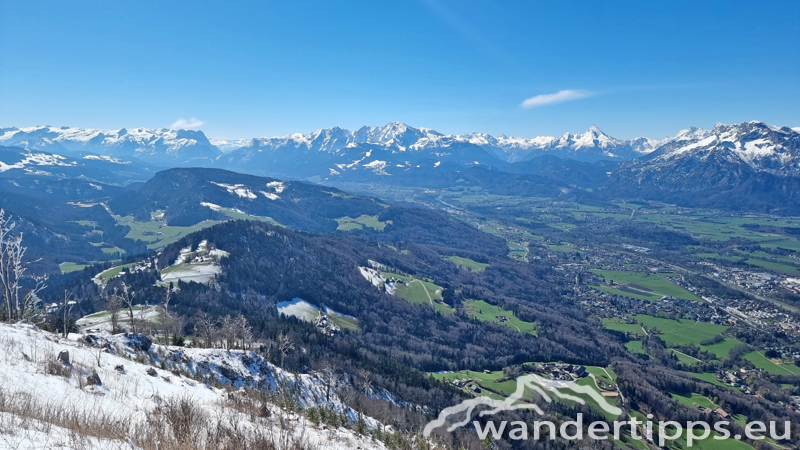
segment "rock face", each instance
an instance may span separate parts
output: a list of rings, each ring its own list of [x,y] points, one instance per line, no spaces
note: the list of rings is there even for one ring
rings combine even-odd
[[[152,339],[146,335],[140,334],[126,333],[124,336],[128,341],[131,346],[138,351],[146,352],[151,348],[152,344]]]
[[[87,377],[86,382],[87,386],[102,386],[102,383],[100,378],[98,374],[97,373],[93,373],[92,375]]]
[[[57,358],[62,364],[66,365],[70,365],[70,358],[69,353],[67,350],[63,350],[58,354]]]

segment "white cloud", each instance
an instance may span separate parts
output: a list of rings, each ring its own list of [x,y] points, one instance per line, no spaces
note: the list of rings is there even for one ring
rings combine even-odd
[[[172,129],[191,129],[198,128],[205,123],[193,117],[189,119],[180,118],[173,123],[170,127]]]
[[[580,90],[575,90],[569,89],[567,90],[563,90],[550,94],[543,94],[534,96],[523,101],[520,106],[524,108],[532,108],[552,104],[585,98],[591,96],[591,92]]]

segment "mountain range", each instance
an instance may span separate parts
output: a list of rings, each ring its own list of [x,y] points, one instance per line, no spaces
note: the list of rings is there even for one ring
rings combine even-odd
[[[425,127],[416,128],[395,121],[382,126],[367,126],[351,131],[336,127],[321,129],[308,134],[295,133],[286,136],[248,139],[208,139],[201,131],[139,128],[108,131],[74,127],[57,127],[45,126],[0,128],[0,144],[59,153],[89,152],[123,158],[135,158],[159,165],[205,165],[219,158],[222,153],[235,152],[243,156],[251,152],[283,150],[334,153],[345,148],[366,144],[374,144],[400,151],[434,153],[444,148],[467,144],[481,148],[491,155],[505,162],[523,161],[542,154],[547,154],[585,161],[595,161],[601,159],[622,160],[648,153],[664,142],[642,137],[630,140],[621,140],[610,137],[594,126],[582,134],[566,133],[560,136],[540,136],[532,138],[493,136],[483,133],[473,133],[458,135],[446,135]]]
[[[63,127],[0,128],[0,163],[0,176],[7,177],[15,174],[84,180],[121,185],[150,179],[159,168],[194,166],[225,169],[256,175],[329,184],[348,182],[433,187],[466,181],[501,195],[562,195],[571,190],[597,190],[608,196],[651,199],[690,205],[779,212],[797,209],[793,204],[800,190],[800,128],[778,127],[755,121],[738,124],[719,124],[711,130],[690,127],[662,140],[643,138],[619,141],[593,126],[583,134],[518,138],[483,134],[445,135],[429,128],[417,128],[396,122],[380,127],[370,126],[351,131],[335,127],[304,134],[242,140],[211,141],[200,131],[137,128],[112,131]]]

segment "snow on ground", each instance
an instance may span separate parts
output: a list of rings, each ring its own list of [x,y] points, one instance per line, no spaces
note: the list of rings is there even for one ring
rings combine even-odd
[[[229,184],[219,183],[211,181],[211,183],[221,187],[225,188],[229,194],[234,194],[240,197],[244,198],[253,199],[258,198],[253,192],[248,189],[242,184],[231,185]]]
[[[219,263],[219,259],[229,256],[229,252],[217,249],[208,250],[208,240],[203,240],[198,245],[196,250],[192,251],[192,247],[188,247],[181,249],[180,254],[173,265],[160,271],[161,281],[165,283],[181,281],[188,282],[193,281],[199,283],[207,283],[213,280],[215,276],[221,273],[222,269]]]
[[[284,182],[280,181],[275,181],[267,183],[267,187],[270,188],[274,189],[277,194],[279,194],[283,192],[286,188],[286,186]]]
[[[287,316],[293,316],[301,320],[312,322],[316,320],[319,315],[319,309],[313,305],[300,298],[294,298],[290,301],[285,301],[277,303],[278,312]]]
[[[364,278],[375,286],[379,287],[384,284],[386,280],[380,272],[374,269],[365,267],[359,267],[360,273]]]
[[[80,332],[85,333],[105,331],[112,332],[111,317],[109,311],[100,311],[80,318],[75,322]],[[134,305],[134,321],[153,321],[161,314],[155,306],[141,305]],[[121,309],[118,316],[119,324],[124,327],[128,327],[130,322],[128,309]]]
[[[156,439],[154,427],[163,426],[171,434],[167,420],[157,418],[165,409],[182,401],[197,409],[200,418],[208,421],[208,427],[198,427],[188,439],[208,440],[208,431],[218,424],[235,427],[237,433],[251,433],[280,439],[286,443],[275,448],[380,449],[383,445],[346,428],[335,429],[310,423],[302,416],[283,410],[267,402],[268,418],[245,413],[234,407],[250,400],[242,388],[268,391],[275,399],[282,395],[291,395],[294,402],[302,408],[324,405],[344,413],[354,421],[358,415],[343,403],[334,390],[326,402],[326,387],[316,375],[303,374],[295,375],[276,367],[254,352],[216,349],[193,349],[153,345],[143,335],[72,334],[65,340],[28,324],[2,325],[0,332],[0,449],[131,449],[140,448],[142,441]],[[373,397],[394,401],[390,393],[384,391],[368,393]],[[63,364],[56,356],[63,351],[69,352],[69,364]],[[97,373],[100,385],[88,384],[87,377]],[[382,425],[367,416],[366,426],[373,429]],[[137,447],[128,444],[126,440],[136,441]]]
[[[105,155],[87,155],[82,158],[88,160],[96,160],[110,162],[116,164],[128,165],[132,162],[121,160],[121,159]]]
[[[280,198],[279,196],[273,193],[266,192],[264,191],[260,191],[265,197],[271,200],[276,200]]]
[[[186,264],[171,270],[167,273],[162,272],[161,279],[164,283],[175,282],[179,280],[186,282],[192,281],[200,283],[206,283],[214,279],[214,277],[222,272],[221,267],[214,263],[206,263],[202,264]]]

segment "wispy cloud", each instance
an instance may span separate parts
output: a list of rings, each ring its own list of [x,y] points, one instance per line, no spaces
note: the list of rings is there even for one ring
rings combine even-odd
[[[198,128],[204,124],[204,122],[193,117],[189,119],[180,118],[173,123],[170,127],[172,129],[191,129]]]
[[[569,89],[567,90],[562,90],[555,93],[537,95],[523,101],[520,106],[524,108],[532,108],[569,101],[576,100],[589,97],[593,95],[591,92],[582,90],[575,90]]]

